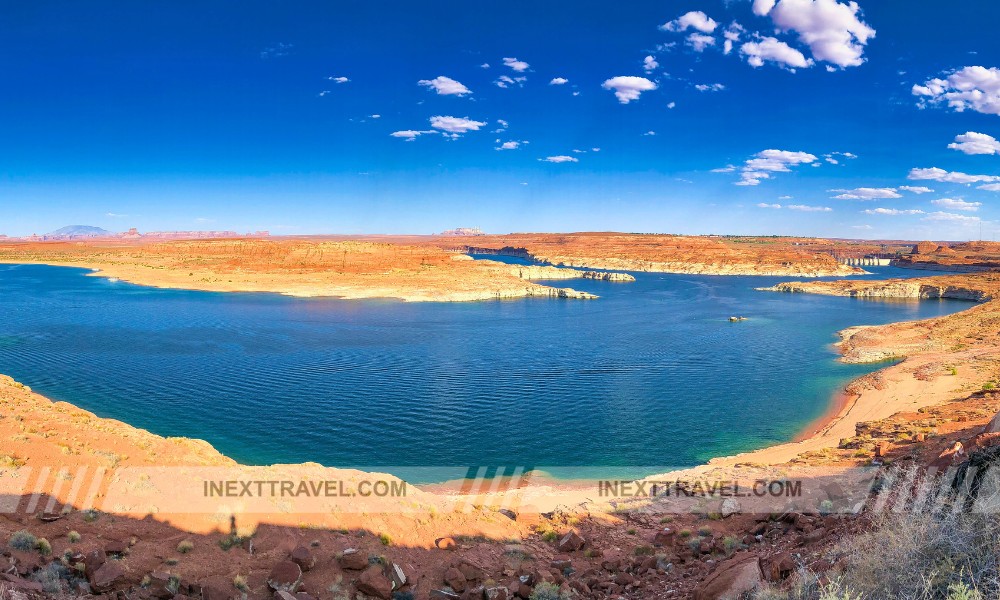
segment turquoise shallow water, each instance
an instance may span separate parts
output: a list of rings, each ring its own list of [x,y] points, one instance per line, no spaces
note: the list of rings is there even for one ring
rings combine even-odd
[[[272,294],[213,293],[147,288],[85,275],[84,269],[0,264],[0,370],[46,395],[163,435],[203,438],[238,461],[254,464],[313,461],[336,466],[380,467],[506,465],[559,467],[690,466],[711,458],[786,441],[827,410],[833,393],[851,379],[876,367],[839,364],[831,345],[839,328],[942,315],[970,306],[958,301],[880,301],[757,292],[752,289],[789,278],[723,277],[637,273],[635,284],[579,280],[554,283],[599,294],[597,301],[524,300],[470,303],[415,303],[288,298]],[[882,267],[878,276],[920,276],[921,272]],[[748,322],[729,323],[728,316],[748,315]]]

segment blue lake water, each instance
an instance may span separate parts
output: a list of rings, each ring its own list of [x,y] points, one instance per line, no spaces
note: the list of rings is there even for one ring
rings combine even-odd
[[[416,303],[289,298],[273,294],[215,293],[148,288],[86,275],[83,269],[0,264],[0,370],[43,394],[163,435],[202,438],[243,464],[314,462],[340,467],[498,465],[555,466],[693,465],[715,457],[786,441],[827,410],[833,394],[849,380],[877,367],[836,363],[835,332],[847,326],[923,318],[950,313],[971,306],[959,301],[881,301],[753,291],[788,277],[725,277],[637,273],[634,284],[579,280],[554,282],[602,296],[594,301],[538,299],[468,303]],[[877,277],[927,275],[902,269],[874,268]],[[746,315],[749,321],[730,324],[729,315]]]

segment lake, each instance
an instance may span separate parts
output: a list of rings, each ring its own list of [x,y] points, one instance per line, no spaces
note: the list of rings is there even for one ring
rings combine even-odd
[[[850,380],[879,366],[839,364],[832,346],[836,331],[849,326],[933,317],[971,306],[959,301],[882,301],[753,291],[792,278],[679,275],[637,272],[634,284],[579,280],[551,282],[600,295],[595,301],[536,299],[466,303],[410,303],[388,300],[295,299],[272,294],[206,292],[154,289],[87,275],[84,269],[27,265],[0,265],[0,370],[45,395],[159,434],[206,439],[223,453],[247,464],[318,462],[328,466],[376,468],[500,465],[543,466],[568,476],[574,467],[684,466],[789,440],[828,409],[834,393]],[[873,266],[876,276],[924,276],[924,272]],[[746,315],[749,320],[731,324],[729,315]]]

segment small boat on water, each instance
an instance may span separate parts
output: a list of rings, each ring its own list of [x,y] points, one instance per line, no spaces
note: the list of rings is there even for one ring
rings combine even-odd
[[[744,316],[730,316],[729,319],[730,322],[734,322],[743,321],[747,320],[748,318]]]

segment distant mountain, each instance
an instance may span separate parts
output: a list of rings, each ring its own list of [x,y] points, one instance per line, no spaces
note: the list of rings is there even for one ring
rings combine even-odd
[[[84,237],[101,237],[114,235],[113,233],[99,227],[81,225],[65,226],[45,235],[48,236],[62,236],[67,237],[71,236]]]

